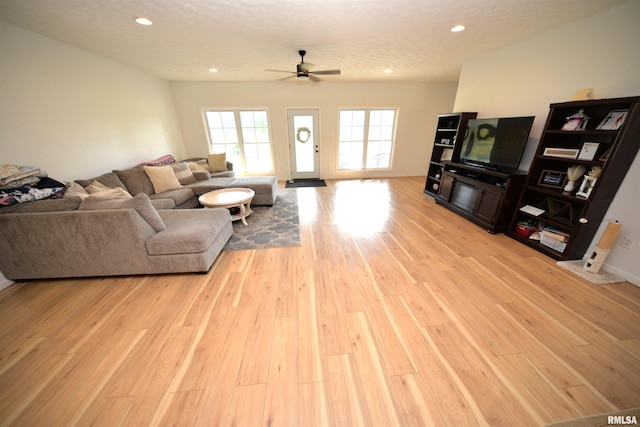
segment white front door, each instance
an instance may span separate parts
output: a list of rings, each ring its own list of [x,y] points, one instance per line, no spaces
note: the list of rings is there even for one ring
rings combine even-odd
[[[320,143],[320,139],[318,135],[318,118],[319,114],[318,110],[288,110],[288,120],[290,149],[291,179],[320,179],[320,162],[319,157]]]

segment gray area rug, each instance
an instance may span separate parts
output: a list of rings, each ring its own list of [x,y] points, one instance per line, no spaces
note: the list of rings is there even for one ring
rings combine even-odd
[[[223,250],[235,250],[269,248],[301,245],[297,195],[297,189],[279,189],[276,201],[272,207],[262,206],[251,206],[253,213],[246,218],[249,225],[245,227],[239,220],[233,223],[234,234],[225,246]]]

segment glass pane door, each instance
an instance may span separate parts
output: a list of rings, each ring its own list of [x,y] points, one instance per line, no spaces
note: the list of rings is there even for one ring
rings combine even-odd
[[[288,115],[289,133],[291,152],[290,151],[291,173],[292,179],[316,179],[320,178],[319,167],[319,156],[320,142],[317,134],[318,124],[318,110],[289,110]]]

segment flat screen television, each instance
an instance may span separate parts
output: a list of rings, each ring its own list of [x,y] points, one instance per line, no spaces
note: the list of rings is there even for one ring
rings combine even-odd
[[[534,120],[534,116],[522,117],[475,119],[469,120],[462,145],[460,157],[461,162],[477,166],[496,170],[509,169],[518,169]]]

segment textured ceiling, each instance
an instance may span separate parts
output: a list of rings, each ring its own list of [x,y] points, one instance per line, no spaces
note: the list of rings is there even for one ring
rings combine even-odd
[[[147,72],[164,79],[179,81],[274,81],[287,75],[268,72],[264,69],[296,70],[299,48],[308,50],[305,61],[315,64],[312,70],[342,69],[341,76],[322,76],[327,81],[405,81],[446,82],[457,81],[461,66],[465,61],[531,37],[627,1],[622,0],[0,0],[0,19],[79,48]],[[136,24],[133,17],[148,16],[155,24],[147,27]],[[448,31],[456,24],[463,24],[468,28],[459,34]],[[390,75],[382,73],[387,68],[394,70]],[[211,67],[219,69],[217,73],[208,72]]]

